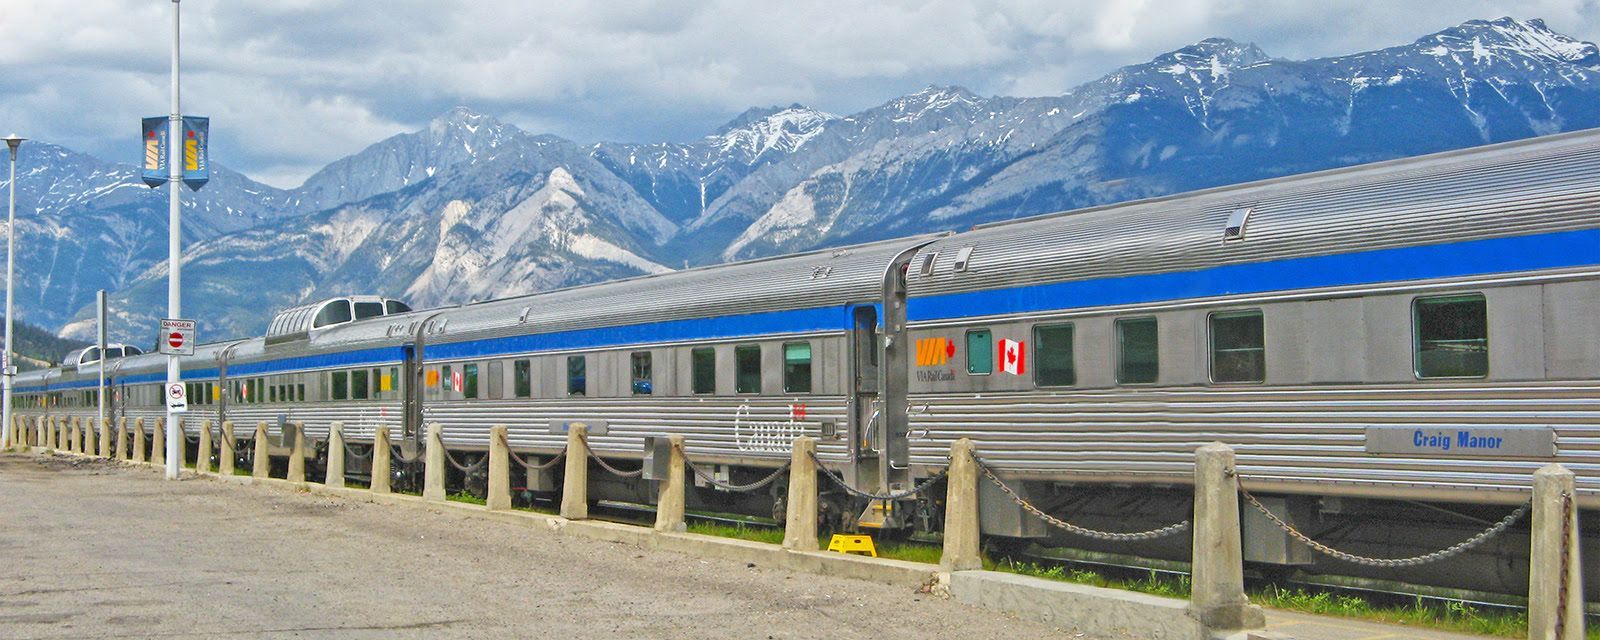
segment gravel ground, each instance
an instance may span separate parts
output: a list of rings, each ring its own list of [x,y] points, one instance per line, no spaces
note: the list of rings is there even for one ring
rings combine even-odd
[[[552,534],[528,527],[418,509],[391,507],[192,478],[168,483],[153,472],[102,461],[0,454],[0,638],[295,637],[299,638],[494,637],[625,638],[1012,638],[1075,636],[1049,626],[916,593],[910,588],[810,575]]]

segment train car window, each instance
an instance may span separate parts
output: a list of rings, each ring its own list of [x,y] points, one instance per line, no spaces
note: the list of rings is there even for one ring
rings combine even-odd
[[[715,349],[711,347],[695,348],[691,352],[691,390],[693,394],[714,394],[716,390],[716,366]]]
[[[387,300],[385,303],[387,313],[391,315],[404,313],[413,310],[404,303],[398,300]]]
[[[567,395],[572,396],[586,396],[586,356],[568,356],[567,361]]]
[[[354,306],[354,319],[359,320],[385,315],[384,306],[382,302],[357,302]]]
[[[390,367],[387,375],[382,379],[381,386],[382,390],[386,392],[399,390],[396,383],[399,379],[396,367]]]
[[[330,386],[330,398],[334,400],[344,400],[348,399],[348,380],[349,376],[347,372],[340,371],[332,372]]]
[[[370,375],[368,370],[359,369],[354,371],[350,372],[350,398],[354,400],[364,400],[369,398],[370,392]]]
[[[296,392],[297,400],[302,402],[306,400],[306,388],[304,383],[300,383],[296,385]]]
[[[351,321],[352,313],[349,300],[335,300],[326,304],[319,311],[313,323],[313,328],[317,328]]]
[[[479,365],[474,363],[463,365],[463,394],[465,399],[475,399],[479,397]]]
[[[1117,383],[1122,384],[1148,384],[1157,382],[1159,375],[1159,361],[1158,324],[1155,317],[1118,319],[1115,323],[1117,347]]]
[[[812,389],[812,350],[809,342],[783,344],[784,354],[784,364],[783,373],[784,391],[788,393],[810,393]]]
[[[444,396],[448,398],[450,394],[456,391],[456,383],[453,374],[452,366],[448,365],[444,365],[441,370],[441,374],[443,382],[443,387],[441,391]]]
[[[634,395],[651,395],[653,391],[652,360],[650,352],[635,352],[630,354],[631,390]]]
[[[263,380],[259,378],[250,379],[252,403],[260,403],[264,401],[263,392]]]
[[[1040,387],[1073,385],[1076,381],[1074,343],[1074,324],[1060,324],[1057,325],[1036,326],[1033,331],[1035,363],[1035,384]]]
[[[208,382],[204,384],[204,392],[205,404],[211,405],[216,403],[217,395],[215,384],[216,383]]]
[[[524,359],[513,362],[514,376],[514,394],[516,398],[527,398],[531,397],[532,385],[532,377],[531,364],[530,360]]]
[[[967,371],[969,375],[990,375],[993,371],[993,361],[995,353],[993,342],[992,332],[988,329],[968,330],[965,335],[966,345]]]
[[[1485,377],[1488,373],[1489,364],[1487,314],[1486,300],[1482,294],[1459,295],[1418,298],[1413,301],[1414,369],[1417,378],[1470,378]]]
[[[279,401],[279,394],[278,396],[279,389],[277,385],[270,385],[269,388],[269,402],[275,403]]]
[[[1260,310],[1220,312],[1210,315],[1211,380],[1218,383],[1245,383],[1266,381],[1266,370],[1263,316]]]
[[[761,389],[761,349],[759,345],[743,345],[735,347],[735,384],[737,393],[759,393]]]

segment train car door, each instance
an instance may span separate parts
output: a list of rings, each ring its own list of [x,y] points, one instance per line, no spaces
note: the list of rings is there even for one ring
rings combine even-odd
[[[403,400],[403,433],[408,440],[415,437],[417,429],[422,420],[422,396],[424,385],[417,344],[407,344],[402,346],[403,358],[402,386],[401,393]],[[420,335],[418,341],[420,345]]]
[[[879,418],[878,389],[879,380],[878,317],[876,306],[870,305],[858,305],[851,310],[850,356],[851,404],[850,453],[854,463],[850,466],[847,480],[858,486],[865,480],[877,478],[877,461],[881,439],[877,434]]]

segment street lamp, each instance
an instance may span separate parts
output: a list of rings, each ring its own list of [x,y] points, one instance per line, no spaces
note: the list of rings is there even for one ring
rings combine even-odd
[[[0,400],[0,442],[10,443],[14,437],[12,421],[12,389],[15,370],[13,363],[13,333],[14,259],[16,186],[16,165],[18,149],[25,139],[13,134],[5,138],[10,154],[10,176],[8,222],[6,227],[7,245],[5,319],[3,357],[0,357],[0,370],[3,374],[3,396]]]

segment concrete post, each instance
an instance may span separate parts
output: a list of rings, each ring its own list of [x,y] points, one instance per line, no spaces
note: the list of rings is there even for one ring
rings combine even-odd
[[[681,532],[686,530],[684,517],[686,492],[684,441],[683,435],[668,435],[669,449],[669,465],[667,477],[660,483],[658,495],[656,519],[654,529],[661,532]]]
[[[422,496],[425,500],[434,501],[444,501],[446,497],[445,487],[447,474],[444,445],[442,441],[442,426],[436,423],[429,423],[426,430],[427,438],[425,453],[424,486]]]
[[[232,421],[223,421],[219,431],[218,475],[234,476],[236,460],[236,444],[233,425]]]
[[[818,505],[817,471],[814,457],[816,442],[814,438],[802,435],[793,441],[785,523],[784,548],[799,551],[814,551],[818,549],[817,529]]]
[[[98,455],[103,458],[110,458],[111,454],[111,440],[110,421],[106,418],[98,418],[98,432],[99,440]]]
[[[586,425],[570,425],[568,435],[564,468],[563,494],[559,512],[561,517],[573,520],[587,519],[587,478],[588,460],[586,440]]]
[[[1264,627],[1264,615],[1259,607],[1249,604],[1243,589],[1243,568],[1238,489],[1233,449],[1219,442],[1201,446],[1196,453],[1192,567],[1192,592],[1189,612],[1210,631],[1254,629]]]
[[[146,446],[144,434],[145,418],[140,417],[135,419],[135,428],[133,434],[133,442],[132,446],[133,456],[133,460],[137,462],[147,462],[146,450]]]
[[[186,420],[182,417],[175,417],[177,424],[177,439],[175,443],[175,453],[177,460],[177,465],[181,473],[183,467],[186,460],[187,439]]]
[[[342,422],[335,422],[331,423],[329,431],[328,458],[325,477],[325,486],[333,488],[343,488],[345,484],[345,443],[343,431],[344,427]]]
[[[945,504],[943,547],[940,564],[944,571],[960,571],[981,569],[978,493],[979,474],[974,454],[974,444],[970,439],[962,438],[952,444],[950,466],[946,481],[947,493]]]
[[[507,427],[503,425],[496,425],[491,428],[490,435],[488,470],[488,493],[486,503],[487,508],[491,510],[508,510],[512,505],[510,490],[510,455],[507,445]]]
[[[205,420],[201,423],[198,440],[195,469],[197,473],[202,474],[211,473],[210,457],[213,450],[211,434],[213,421]]]
[[[71,453],[81,453],[80,439],[80,419],[77,417],[69,417],[66,422],[67,424],[67,439],[66,450]]]
[[[374,493],[391,493],[391,457],[392,449],[389,435],[388,426],[377,426],[374,435],[374,446],[372,452],[372,462],[370,490]]]
[[[89,418],[84,420],[83,424],[84,426],[82,434],[82,451],[85,455],[92,456],[98,455],[99,451],[99,447],[94,419]]]
[[[59,430],[60,417],[52,417],[47,419],[45,446],[47,453],[53,453],[57,446],[57,434]]]
[[[165,418],[157,418],[154,423],[154,426],[151,432],[151,439],[150,462],[152,466],[163,467],[165,464],[165,452],[166,448],[165,443]]]
[[[252,477],[257,478],[269,478],[270,462],[268,435],[268,424],[264,421],[259,421],[256,427],[253,438],[253,454]]]
[[[119,460],[127,460],[129,457],[127,422],[127,417],[119,417],[117,420],[117,427],[114,457]]]
[[[293,429],[291,444],[291,450],[286,477],[289,482],[304,484],[306,480],[305,457],[305,439],[303,422],[288,423],[288,427]]]
[[[1574,474],[1559,464],[1548,464],[1534,473],[1530,563],[1529,610],[1529,640],[1580,640],[1585,637],[1583,612],[1584,608],[1579,543]]]

